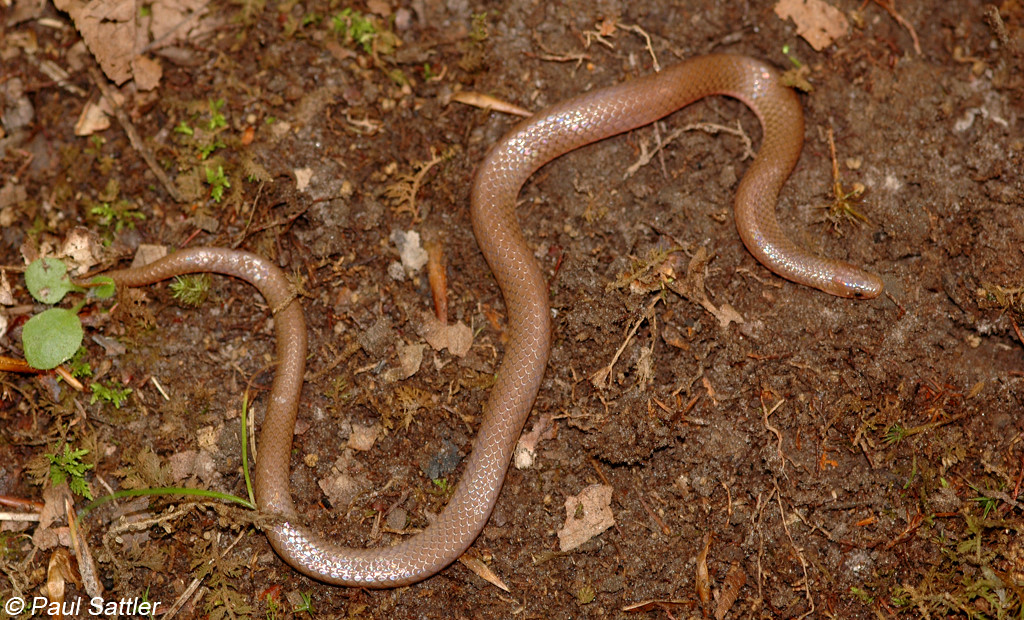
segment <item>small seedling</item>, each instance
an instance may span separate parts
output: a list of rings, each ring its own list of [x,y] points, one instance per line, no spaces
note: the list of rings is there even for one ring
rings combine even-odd
[[[97,382],[92,383],[90,387],[93,393],[89,404],[93,404],[100,400],[112,403],[118,410],[125,403],[129,395],[133,390],[120,384],[119,382],[113,381],[109,387]]]
[[[206,168],[205,172],[206,176],[206,181],[211,187],[211,197],[214,201],[219,203],[222,199],[226,189],[231,187],[230,182],[223,170],[223,166],[217,166],[216,171],[212,168]]]
[[[972,484],[969,484],[970,488],[979,495],[969,500],[977,503],[981,507],[983,512],[982,517],[983,519],[987,518],[990,512],[998,507],[999,500],[995,498],[986,496],[982,491]]]
[[[908,434],[906,429],[900,423],[894,423],[886,432],[884,438],[885,443],[889,445],[897,444],[907,437]]]
[[[277,620],[280,607],[277,599],[274,594],[268,592],[266,595],[266,603],[267,607],[266,620]]]
[[[209,100],[210,118],[207,128],[212,131],[225,127],[227,123],[225,116],[221,111],[225,103],[225,99]]]
[[[120,232],[126,227],[134,230],[135,220],[145,220],[146,216],[139,210],[131,209],[132,203],[125,201],[120,201],[114,204],[106,202],[102,203],[91,208],[90,213],[99,218],[99,225],[106,227],[113,227],[115,234]]]
[[[71,309],[51,308],[29,319],[23,327],[22,342],[26,360],[32,367],[41,370],[50,370],[72,358],[81,346],[84,336],[78,313],[87,301],[82,300]],[[33,262],[26,269],[26,286],[34,298],[43,303],[52,304],[60,302],[68,292],[86,292],[85,288],[75,285],[67,275],[67,266],[55,258],[44,258]],[[91,295],[100,299],[106,299],[113,295],[113,284],[109,277],[100,276],[91,282]]]
[[[366,53],[371,53],[373,40],[378,34],[377,29],[373,22],[360,13],[350,8],[346,8],[332,18],[332,27],[334,31],[344,34],[346,40],[351,41],[361,46]]]
[[[782,50],[783,53],[792,64],[798,69],[802,67],[802,63],[799,61],[795,55],[791,53],[792,49],[789,45],[783,45]]]
[[[93,497],[84,478],[85,472],[93,468],[92,464],[85,463],[81,460],[90,450],[82,449],[72,450],[69,445],[65,444],[63,454],[58,451],[44,455],[50,464],[50,477],[52,484],[58,485],[68,480],[71,491],[92,501]]]
[[[312,616],[314,615],[313,608],[311,601],[311,594],[300,591],[299,595],[302,600],[302,604],[295,607],[293,611],[297,614],[305,612]]]
[[[472,23],[471,30],[469,34],[470,39],[477,43],[483,43],[489,36],[487,21],[488,16],[486,12],[472,14]]]

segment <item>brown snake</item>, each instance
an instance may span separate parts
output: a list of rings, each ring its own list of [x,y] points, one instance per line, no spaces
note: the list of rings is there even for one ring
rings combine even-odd
[[[508,312],[508,344],[461,480],[446,508],[426,530],[391,547],[366,550],[340,547],[302,526],[290,495],[289,472],[293,430],[299,403],[306,353],[306,326],[291,285],[279,269],[253,254],[216,248],[184,250],[146,266],[109,274],[122,286],[141,286],[184,273],[215,272],[238,277],[256,286],[274,312],[278,365],[260,438],[255,480],[258,508],[281,519],[266,532],[272,546],[285,561],[308,576],[333,584],[380,588],[409,584],[431,576],[459,557],[481,532],[495,505],[517,440],[536,397],[549,355],[551,336],[547,284],[514,215],[515,200],[526,179],[547,162],[573,149],[650,123],[700,98],[721,93],[741,100],[756,113],[763,127],[763,144],[736,191],[735,218],[743,243],[760,262],[782,277],[843,297],[874,298],[882,291],[882,280],[849,264],[814,256],[791,242],[782,231],[774,214],[778,195],[799,157],[803,140],[803,116],[796,93],[780,84],[776,71],[760,61],[740,56],[719,55],[694,58],[656,74],[578,96],[545,110],[517,125],[485,156],[471,188],[472,221],[476,238],[503,294]]]

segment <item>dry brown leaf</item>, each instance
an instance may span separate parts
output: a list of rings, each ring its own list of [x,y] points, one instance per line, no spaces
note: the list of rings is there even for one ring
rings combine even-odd
[[[406,379],[414,375],[419,370],[422,363],[424,349],[424,345],[420,344],[412,344],[410,345],[403,345],[398,347],[399,366],[387,369],[383,374],[383,380],[389,383]]]
[[[70,554],[66,548],[58,548],[51,554],[47,569],[47,578],[43,593],[50,605],[56,605],[59,610],[65,601],[65,583],[74,573],[70,565]]]
[[[775,13],[783,20],[790,18],[795,22],[798,35],[804,38],[817,52],[832,44],[837,39],[844,37],[849,32],[849,22],[840,10],[821,0],[779,0],[774,9]]]
[[[558,532],[560,551],[565,552],[577,548],[587,541],[603,532],[615,524],[610,505],[613,488],[607,485],[596,484],[583,489],[579,495],[567,498],[565,502],[566,514],[566,523]]]
[[[553,423],[553,417],[549,414],[543,414],[530,431],[522,434],[515,448],[513,459],[516,469],[527,469],[531,467],[535,459],[537,446],[542,439],[546,440],[553,439],[557,436],[557,428]]]
[[[70,15],[87,46],[108,78],[119,86],[131,78],[131,62],[135,55],[137,28],[135,20],[135,3],[127,0],[54,0],[54,6]]]
[[[719,590],[716,604],[715,615],[716,620],[723,620],[738,599],[741,589],[745,585],[747,578],[746,573],[740,564],[736,563],[732,565],[728,574],[723,581],[722,586]]]
[[[100,580],[100,575],[86,538],[79,529],[77,516],[73,506],[73,500],[69,495],[64,498],[66,518],[69,524],[70,541],[72,549],[78,560],[78,570],[81,577],[81,585],[90,598],[103,596],[104,588]],[[79,583],[76,578],[75,582]]]
[[[65,514],[65,500],[73,501],[72,495],[66,482],[59,485],[45,487],[43,491],[44,506],[40,514],[40,520],[32,539],[34,547],[41,550],[47,550],[60,545],[68,546],[70,542],[67,526],[61,524]]]
[[[371,425],[362,425],[353,423],[351,433],[349,437],[347,445],[351,448],[358,451],[368,451],[372,448],[380,433],[380,428],[377,424]]]
[[[162,65],[157,61],[142,55],[137,55],[132,60],[132,66],[135,83],[140,91],[149,91],[154,89],[158,86],[162,76]]]
[[[526,118],[532,116],[532,112],[516,105],[485,94],[471,91],[460,91],[452,95],[450,100],[456,102],[484,109],[497,111]]]
[[[89,136],[97,132],[100,132],[110,128],[111,124],[110,119],[101,101],[88,101],[84,107],[75,125],[74,130],[75,135],[80,137]]]
[[[477,557],[464,554],[458,560],[475,574],[491,584],[507,592],[510,592],[509,588],[493,570]]]
[[[147,265],[168,255],[168,247],[164,245],[150,244],[140,244],[133,259],[131,267],[135,268]]]
[[[707,556],[711,546],[712,534],[709,532],[704,535],[704,547],[698,555],[696,562],[695,589],[702,606],[706,611],[711,599],[711,590],[712,582],[707,564]]]
[[[14,305],[15,301],[10,283],[5,270],[0,270],[0,305],[10,306]]]
[[[467,354],[472,345],[473,337],[472,329],[460,321],[453,324],[442,323],[434,314],[426,312],[420,312],[420,323],[416,327],[417,331],[432,348],[439,351],[446,348],[455,356],[462,357]]]

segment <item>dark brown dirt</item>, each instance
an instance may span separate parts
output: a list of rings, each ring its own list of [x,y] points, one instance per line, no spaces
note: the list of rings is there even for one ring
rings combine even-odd
[[[111,242],[108,257],[129,256],[138,244],[237,245],[272,258],[302,281],[311,339],[310,368],[293,459],[293,495],[314,528],[354,545],[390,545],[402,534],[373,535],[376,516],[405,509],[413,531],[446,503],[424,468],[450,445],[467,453],[502,349],[503,301],[472,236],[468,215],[468,182],[483,153],[515,119],[448,101],[457,90],[482,92],[534,110],[577,93],[653,71],[642,37],[623,29],[587,48],[585,33],[607,17],[648,31],[661,64],[710,51],[748,53],[790,69],[783,47],[810,70],[805,151],[781,198],[779,217],[798,243],[882,274],[888,294],[870,303],[833,298],[775,277],[746,253],[731,222],[731,197],[747,165],[736,137],[687,131],[635,176],[622,178],[654,131],[647,127],[562,157],[534,176],[521,195],[522,226],[550,280],[556,344],[529,427],[552,415],[558,435],[541,441],[533,468],[510,472],[491,522],[471,549],[510,587],[503,593],[458,563],[418,585],[382,592],[329,587],[300,576],[277,558],[246,515],[204,504],[142,532],[102,542],[125,507],[97,511],[88,518],[90,540],[109,598],[143,596],[170,606],[196,576],[205,581],[180,614],[191,617],[289,617],[298,593],[309,594],[316,617],[431,618],[701,617],[696,574],[706,534],[714,600],[727,618],[1023,617],[1024,346],[1016,326],[1024,320],[1024,68],[1024,7],[1015,0],[997,5],[1008,41],[1001,43],[980,2],[897,2],[921,43],[876,2],[831,0],[861,24],[829,50],[815,52],[772,12],[773,1],[487,2],[423,0],[408,20],[388,25],[404,46],[374,56],[329,30],[338,3],[270,4],[247,22],[236,4],[219,5],[220,29],[187,49],[187,65],[161,59],[165,74],[155,96],[124,90],[131,119],[172,179],[196,167],[194,146],[172,129],[208,118],[208,101],[223,99],[228,126],[215,156],[233,183],[224,201],[173,202],[117,124],[94,140],[73,136],[74,121],[97,89],[84,68],[69,70],[85,96],[71,96],[38,69],[42,59],[64,67],[78,34],[33,20],[3,26],[1,82],[20,77],[36,112],[31,123],[2,142],[3,184],[26,192],[3,210],[2,264],[22,266],[20,247],[51,247],[78,225]],[[62,438],[92,449],[88,479],[97,495],[122,486],[147,449],[161,466],[192,464],[190,484],[241,495],[238,400],[248,381],[265,388],[272,349],[266,307],[241,283],[215,278],[210,301],[198,309],[178,308],[163,285],[148,290],[154,328],[88,311],[86,348],[101,381],[119,380],[135,390],[122,409],[18,375],[3,374],[0,426],[0,494],[40,499],[26,468]],[[395,230],[415,230],[444,247],[451,319],[474,326],[474,349],[463,359],[427,350],[418,373],[400,382],[385,379],[402,345],[420,343],[418,315],[433,308],[425,273],[395,279]],[[709,299],[737,310],[745,322],[722,327],[709,312],[666,289],[640,293],[608,286],[657,249],[678,244],[682,267],[700,246],[713,255],[705,282]],[[612,485],[615,526],[573,552],[557,553],[565,499],[598,481]],[[37,594],[53,550],[33,552],[29,539],[0,532],[0,595]],[[740,123],[757,145],[757,119],[739,102],[716,97],[667,118],[659,133],[693,122]],[[870,223],[825,221],[833,184],[827,130],[833,129],[842,186],[867,188],[856,208]],[[416,197],[419,217],[396,208],[384,189],[436,153],[448,155],[425,175]],[[116,197],[147,217],[117,233],[90,214],[116,180]],[[345,452],[353,425],[392,425],[368,452]],[[339,477],[366,486],[346,505],[333,505],[317,483]],[[21,318],[12,317],[2,353],[19,358]],[[609,364],[625,341],[607,387],[596,388],[589,377]],[[18,305],[32,303],[15,268],[8,271]],[[128,353],[112,355],[91,337],[120,338]],[[218,222],[214,233],[196,228],[199,214]],[[585,54],[581,63],[551,61],[549,55]],[[308,189],[297,188],[295,170],[312,172]],[[254,181],[250,161],[269,172],[267,182]],[[156,502],[149,516],[161,514],[174,497]],[[36,52],[14,44],[34,38]]]

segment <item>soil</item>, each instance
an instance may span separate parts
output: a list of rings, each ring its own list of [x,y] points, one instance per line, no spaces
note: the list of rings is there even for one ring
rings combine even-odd
[[[238,246],[275,260],[299,282],[312,345],[292,463],[292,495],[313,528],[347,545],[390,545],[429,523],[457,482],[503,349],[504,302],[470,230],[467,188],[478,161],[516,118],[452,101],[458,92],[477,92],[535,111],[575,94],[653,72],[652,51],[662,65],[707,52],[743,53],[803,71],[807,142],[777,208],[784,227],[799,244],[881,274],[887,293],[871,302],[840,299],[781,279],[753,260],[735,233],[730,202],[749,162],[736,135],[687,131],[628,179],[625,170],[675,128],[700,122],[739,126],[758,145],[761,127],[741,102],[718,97],[695,103],[662,122],[562,156],[533,176],[519,197],[522,227],[550,281],[555,334],[551,360],[526,430],[550,417],[530,468],[510,470],[492,519],[469,551],[508,587],[502,591],[459,562],[413,587],[375,591],[327,586],[300,575],[275,556],[248,511],[172,496],[99,508],[84,521],[105,597],[183,603],[182,617],[551,618],[738,618],[1021,617],[1024,612],[1024,346],[1018,326],[1024,321],[1024,6],[1019,2],[877,2],[830,0],[852,21],[849,35],[816,52],[763,0],[500,2],[421,0],[408,12],[378,1],[350,7],[380,29],[366,47],[350,39],[352,18],[331,29],[342,5],[312,0],[307,3],[217,3],[204,36],[157,55],[164,77],[152,93],[122,87],[128,118],[186,200],[175,201],[118,122],[88,138],[73,135],[85,103],[100,96],[88,58],[70,58],[80,38],[67,16],[48,5],[33,19],[3,25],[1,83],[19,78],[35,113],[21,130],[10,130],[13,96],[6,94],[1,259],[14,292],[2,353],[21,358],[21,328],[32,303],[19,274],[27,255],[54,249],[78,226],[100,244],[104,269],[128,259],[140,244]],[[246,284],[215,276],[205,305],[182,308],[163,284],[119,305],[136,309],[113,318],[96,302],[83,311],[92,381],[133,389],[120,409],[45,379],[4,373],[0,416],[0,495],[44,501],[31,470],[62,441],[90,450],[86,478],[96,495],[138,484],[196,486],[241,495],[240,394],[252,386],[259,424],[274,354],[268,309]],[[423,344],[421,315],[434,309],[426,272],[403,270],[392,233],[415,231],[441,249],[447,269],[448,320],[473,327],[473,346],[463,358],[427,347],[407,379],[399,355]],[[59,552],[30,538],[37,526],[3,522],[0,595],[38,595]],[[570,552],[558,550],[566,499],[597,483],[611,486],[614,526]],[[686,266],[702,247],[709,255],[703,290],[716,308],[733,308],[743,320],[727,324],[640,267]],[[174,130],[209,123],[219,112],[226,120],[208,164],[196,156],[203,135]],[[231,183],[218,203],[203,173],[219,165]],[[75,94],[42,71],[43,60],[67,69]],[[417,171],[414,206],[395,197]],[[835,209],[837,190],[866,222]],[[839,189],[834,180],[828,133],[834,133]],[[137,531],[120,528],[122,516],[145,522]],[[67,597],[82,596],[83,586],[69,578]],[[313,613],[292,611],[308,595]],[[113,221],[93,208],[113,204]],[[611,364],[606,383],[591,379]]]

